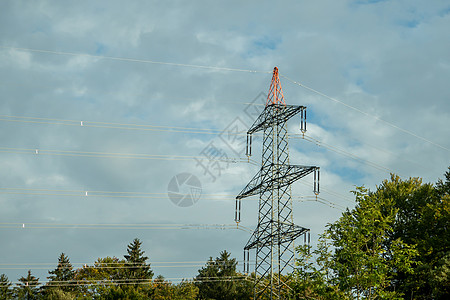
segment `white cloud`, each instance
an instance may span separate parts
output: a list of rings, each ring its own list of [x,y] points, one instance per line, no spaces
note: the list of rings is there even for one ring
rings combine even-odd
[[[288,2],[274,6],[272,2],[154,2],[143,1],[126,4],[113,1],[92,3],[42,2],[38,4],[14,0],[0,11],[0,32],[3,47],[7,46],[185,64],[269,71],[278,65],[282,74],[368,113],[363,114],[281,79],[287,104],[308,105],[308,135],[326,143],[331,149],[297,138],[290,139],[291,163],[321,166],[322,198],[342,206],[352,205],[349,191],[361,183],[372,188],[388,175],[384,167],[406,176],[423,176],[426,181],[434,181],[443,174],[448,164],[448,151],[376,119],[381,119],[448,148],[450,67],[448,31],[450,19],[445,1],[422,2],[418,1],[381,1],[364,5],[362,1]],[[271,75],[266,73],[235,72],[26,51],[0,48],[0,114],[113,123],[225,129],[238,116],[248,127],[253,121],[244,112],[246,104],[268,89]],[[0,160],[2,187],[60,190],[161,193],[159,198],[66,197],[0,194],[0,219],[12,222],[134,223],[232,223],[234,218],[234,197],[257,172],[258,166],[244,163],[230,163],[214,182],[194,160],[146,160],[65,156],[36,156],[1,152]],[[205,260],[228,248],[238,257],[249,236],[244,232],[182,231],[121,231],[117,232],[44,229],[39,231],[1,231],[3,263],[53,261],[64,250],[74,260],[91,262],[98,257],[123,254],[127,243],[137,236],[142,238],[148,255],[155,261]],[[62,125],[43,120],[39,123],[2,121],[1,146],[33,149],[198,156],[211,141],[232,156],[232,150],[215,135]],[[205,194],[224,193],[230,197],[212,200],[206,197],[190,208],[177,208],[165,195],[170,178],[181,172],[191,172],[200,178]],[[316,233],[339,216],[339,211],[325,202],[294,202],[295,221]],[[256,224],[257,200],[243,201],[243,219],[249,228]],[[312,179],[308,177],[293,187],[295,193],[312,196]],[[168,277],[193,276],[197,270],[161,270]],[[260,163],[261,140],[254,139],[252,159]],[[290,133],[298,133],[298,118],[289,123]],[[13,280],[24,274],[8,271]],[[37,275],[43,279],[48,275],[42,272]],[[41,251],[30,253],[31,248]]]
[[[2,55],[2,64],[4,64],[4,66],[13,64],[19,67],[19,68],[26,69],[30,68],[30,67],[32,63],[32,54],[29,52],[24,51],[20,50],[12,49]]]

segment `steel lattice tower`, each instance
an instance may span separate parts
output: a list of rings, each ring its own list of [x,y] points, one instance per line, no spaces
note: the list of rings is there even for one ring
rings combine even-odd
[[[289,159],[287,126],[286,122],[299,112],[301,116],[301,123],[300,128],[302,132],[306,132],[306,107],[302,106],[286,105],[280,83],[277,66],[275,66],[265,109],[247,132],[247,155],[251,156],[251,148],[252,134],[263,130],[262,166],[259,171],[236,198],[235,222],[240,223],[241,198],[259,194],[259,201],[258,224],[252,235],[244,248],[244,272],[249,273],[249,249],[256,249],[255,280],[255,300],[260,298],[279,299],[283,298],[283,287],[286,283],[282,273],[293,266],[294,260],[294,240],[302,235],[306,238],[309,229],[293,224],[291,189],[291,183],[309,174],[314,172],[314,193],[319,193],[319,168],[314,166],[291,165]]]

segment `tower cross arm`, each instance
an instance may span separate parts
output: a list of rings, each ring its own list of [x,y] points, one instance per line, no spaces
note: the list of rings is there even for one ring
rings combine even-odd
[[[301,111],[305,110],[307,108],[304,106],[291,105],[277,104],[268,104],[265,108],[254,123],[250,128],[247,133],[250,134],[263,130],[274,125],[278,125],[287,121]]]
[[[236,199],[240,199],[254,195],[258,194],[260,190],[262,184],[261,181],[261,169],[250,181],[244,189],[240,192],[236,198]]]
[[[268,190],[280,188],[286,186],[307,175],[311,173],[318,168],[314,166],[288,165],[275,164],[262,168],[250,181],[247,185],[238,195],[235,199],[240,199],[268,191]]]
[[[264,224],[260,224],[258,227],[253,233],[251,237],[244,248],[244,250],[249,250],[257,247],[257,246],[261,247],[271,244],[269,243],[280,244],[295,240],[296,238],[309,231],[309,229],[294,224],[276,223],[272,225],[279,227],[278,230],[271,234],[268,233],[269,231],[260,231],[263,232],[268,232],[264,235],[263,233],[259,238],[257,238],[259,227]]]

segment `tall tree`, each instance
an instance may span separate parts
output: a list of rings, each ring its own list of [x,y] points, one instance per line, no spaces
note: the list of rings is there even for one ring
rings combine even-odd
[[[152,299],[150,296],[142,292],[140,289],[134,288],[131,286],[121,285],[123,286],[111,286],[104,290],[98,297],[93,299],[112,300],[117,300],[121,299],[128,300],[141,300]]]
[[[64,291],[71,291],[75,288],[72,286],[75,273],[72,265],[68,256],[63,253],[61,253],[58,259],[58,263],[56,269],[47,272],[51,275],[48,277],[49,281],[48,286],[56,285],[61,287],[59,288]]]
[[[329,257],[330,249],[320,248],[323,244],[319,243],[319,249],[312,251],[318,261],[311,261],[310,248],[297,248],[300,255],[296,289],[300,293],[322,299],[325,291],[334,293],[337,286],[339,294],[345,297],[371,299],[378,297],[391,298],[405,297],[407,299],[447,299],[450,292],[450,235],[449,231],[450,209],[450,167],[445,181],[439,180],[435,187],[431,184],[423,184],[420,178],[411,178],[402,181],[398,176],[393,175],[378,186],[375,192],[369,192],[363,188],[359,188],[355,191],[356,205],[354,209],[345,211],[337,222],[329,224],[324,236],[329,239],[333,248]],[[339,299],[336,295],[330,298]]]
[[[385,180],[375,193],[376,198],[392,198],[395,206],[398,210],[398,216],[393,225],[389,242],[401,238],[405,243],[416,246],[418,254],[414,259],[414,273],[398,272],[393,280],[392,289],[403,292],[406,299],[446,299],[450,292],[450,234],[449,230],[450,210],[450,172],[446,172],[446,181],[439,180],[435,187],[431,184],[423,184],[420,178],[411,178],[407,180],[402,180],[397,176],[392,176],[390,181]]]
[[[175,285],[170,282],[165,280],[163,276],[159,275],[153,282],[153,285],[151,299],[158,300],[170,299],[175,300],[192,300],[197,299],[198,293],[198,286],[197,288],[193,282],[183,280],[182,282],[177,285]]]
[[[412,260],[416,254],[415,248],[404,243],[401,238],[391,239],[394,221],[399,217],[392,198],[381,198],[376,194],[369,194],[365,188],[360,187],[354,192],[356,197],[356,207],[343,213],[339,220],[329,226],[327,232],[335,249],[334,255],[331,266],[337,277],[341,290],[355,294],[357,298],[374,299],[378,297],[390,299],[401,297],[401,293],[390,289],[392,279],[399,271],[412,272]]]
[[[20,300],[31,300],[38,299],[39,297],[39,278],[37,278],[31,274],[31,270],[29,270],[27,276],[28,277],[22,277],[18,279],[20,283],[18,283],[16,288],[15,289],[15,297]]]
[[[445,181],[444,181],[441,179],[439,179],[436,185],[436,189],[438,193],[439,196],[441,197],[450,195],[450,165],[448,168],[448,172],[447,170],[444,175],[445,177]]]
[[[98,297],[111,287],[120,283],[126,278],[125,269],[125,260],[122,260],[116,257],[107,257],[103,258],[99,258],[95,261],[93,266],[86,265],[81,268],[76,270],[74,278],[77,282],[86,283],[79,287],[79,293],[90,297]]]
[[[137,283],[141,280],[151,280],[154,274],[150,267],[150,264],[147,264],[148,257],[144,256],[145,251],[141,250],[142,242],[136,238],[133,242],[128,245],[127,250],[128,255],[123,255],[126,261],[125,266],[126,264],[126,274],[128,279],[130,279],[131,283]]]
[[[0,277],[0,299],[6,299],[4,300],[12,299],[13,293],[11,288],[12,284],[9,280],[7,276],[5,274],[1,274]]]
[[[341,291],[338,285],[338,281],[335,279],[332,267],[333,262],[332,257],[333,254],[330,241],[326,234],[322,234],[319,239],[316,250],[309,245],[301,245],[296,248],[298,255],[296,262],[297,267],[294,272],[293,280],[290,285],[292,289],[293,299],[315,299],[319,300],[336,299],[350,299],[350,293]]]
[[[235,258],[231,258],[230,253],[225,250],[221,252],[219,257],[214,260],[210,257],[206,264],[206,266],[199,270],[199,273],[196,277],[196,284],[199,289],[199,299],[214,299],[219,300],[242,299],[249,299],[253,293],[252,284],[246,280],[245,276],[237,272],[236,269],[237,263]]]
[[[76,299],[76,295],[74,293],[68,292],[64,292],[62,289],[58,288],[50,288],[52,289],[47,289],[40,299],[51,300],[72,300]],[[84,298],[77,298],[80,299],[86,299]]]

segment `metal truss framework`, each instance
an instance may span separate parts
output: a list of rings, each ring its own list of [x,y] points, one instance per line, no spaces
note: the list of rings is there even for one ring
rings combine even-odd
[[[306,107],[302,106],[285,105],[284,98],[279,81],[278,69],[275,68],[265,109],[247,132],[247,156],[251,155],[252,134],[263,130],[262,167],[236,198],[235,222],[240,223],[241,199],[254,195],[259,194],[258,225],[244,248],[244,272],[249,273],[249,250],[256,249],[255,281],[255,299],[265,298],[274,299],[283,299],[286,282],[283,275],[284,271],[293,266],[294,256],[294,240],[304,234],[305,239],[309,229],[293,224],[291,184],[301,178],[314,172],[314,193],[319,193],[319,168],[314,166],[291,165],[289,161],[288,138],[286,122],[297,114],[301,114],[301,123],[300,128],[302,132],[306,132]]]

